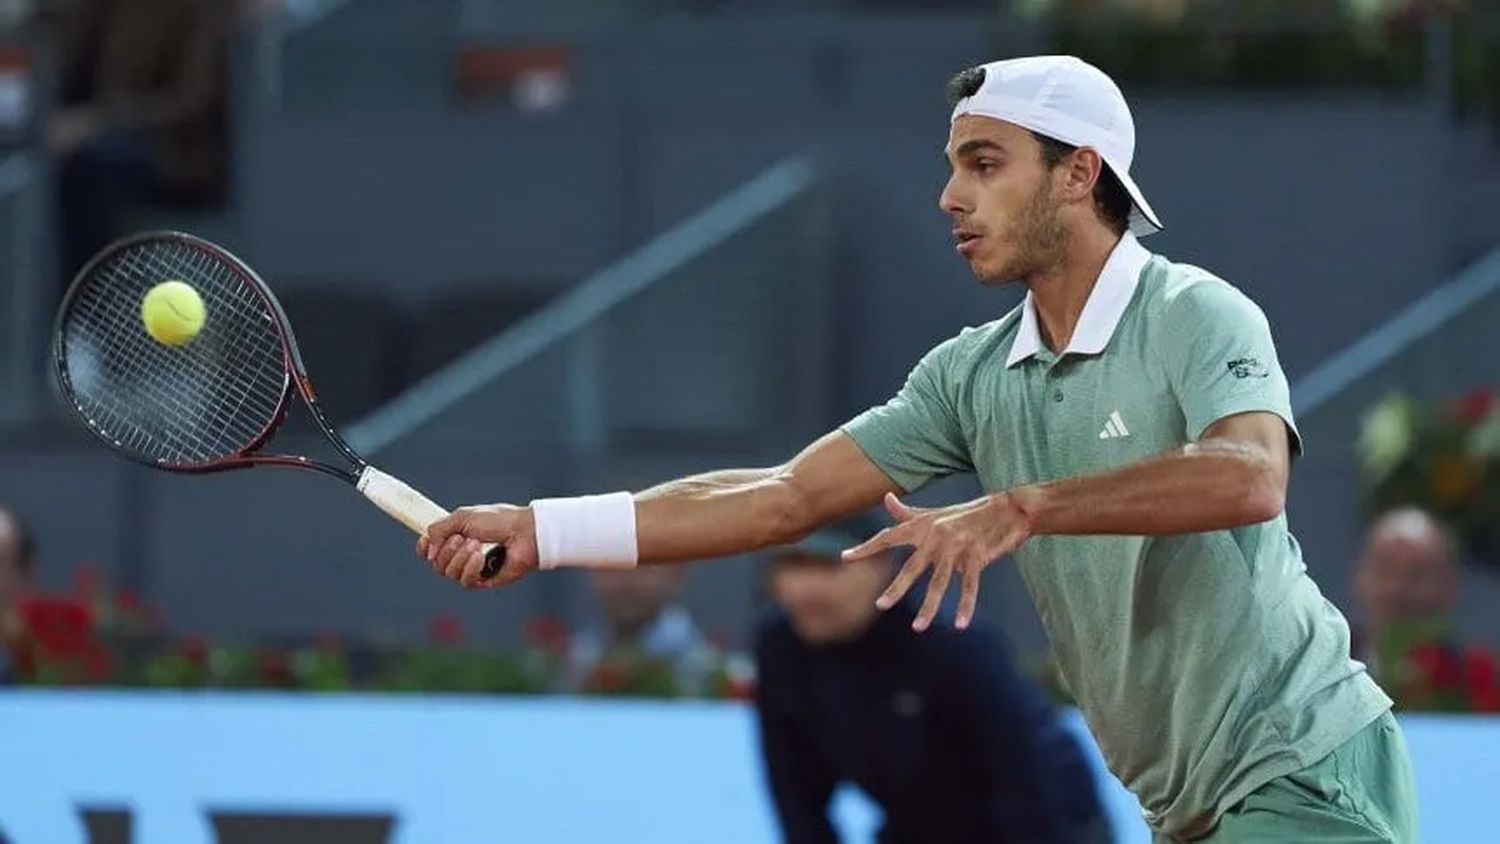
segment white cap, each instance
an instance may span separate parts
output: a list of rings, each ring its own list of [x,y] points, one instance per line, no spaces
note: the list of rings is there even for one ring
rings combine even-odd
[[[977,92],[955,104],[952,121],[967,113],[1000,119],[1069,145],[1094,148],[1134,200],[1129,219],[1129,232],[1141,237],[1163,230],[1161,222],[1128,172],[1134,157],[1135,129],[1131,114],[1121,90],[1109,76],[1092,65],[1072,56],[1036,56],[992,62],[981,66],[986,76]]]

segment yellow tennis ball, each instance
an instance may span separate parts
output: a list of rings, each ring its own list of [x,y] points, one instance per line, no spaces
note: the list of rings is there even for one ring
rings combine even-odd
[[[141,306],[142,321],[151,337],[160,343],[171,346],[180,346],[194,338],[203,327],[206,315],[204,303],[199,293],[191,286],[181,280],[169,280],[158,284],[149,290],[143,298]]]

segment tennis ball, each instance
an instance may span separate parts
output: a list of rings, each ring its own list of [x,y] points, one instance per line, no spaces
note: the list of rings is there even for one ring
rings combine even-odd
[[[181,346],[195,337],[203,327],[206,315],[203,301],[199,293],[191,286],[181,280],[169,280],[158,284],[149,290],[143,298],[141,306],[142,321],[151,337],[160,343],[171,346]]]

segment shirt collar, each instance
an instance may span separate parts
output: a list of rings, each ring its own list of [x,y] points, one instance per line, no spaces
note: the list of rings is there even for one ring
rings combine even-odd
[[[1152,255],[1134,236],[1127,231],[1111,252],[1085,305],[1067,348],[1063,353],[1099,354],[1106,347],[1134,294],[1142,271]],[[1041,335],[1032,297],[1029,291],[1023,303],[1019,329],[1006,363],[1009,368],[1035,355],[1042,349]]]

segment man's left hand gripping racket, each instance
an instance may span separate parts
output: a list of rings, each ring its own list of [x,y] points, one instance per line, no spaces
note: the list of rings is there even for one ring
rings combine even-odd
[[[243,262],[219,246],[188,234],[152,231],[107,246],[78,273],[60,307],[52,343],[57,379],[66,402],[85,426],[119,454],[167,472],[201,473],[257,466],[279,466],[315,470],[349,482],[378,507],[419,535],[448,512],[403,482],[369,465],[334,430],[317,402],[284,311],[266,284]],[[286,416],[296,395],[347,465],[339,466],[298,455],[261,453]],[[142,323],[145,294],[167,281],[186,283],[198,296],[174,284],[170,292],[189,298],[188,328],[160,343]],[[504,546],[487,547],[484,577],[494,576],[504,562]]]

